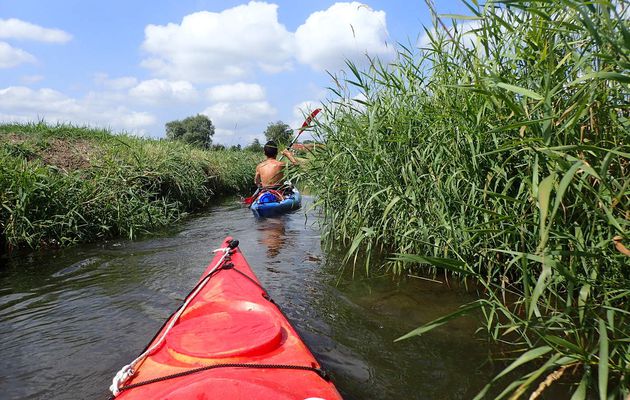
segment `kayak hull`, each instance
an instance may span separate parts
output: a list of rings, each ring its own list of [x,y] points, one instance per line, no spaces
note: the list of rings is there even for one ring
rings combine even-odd
[[[281,201],[277,202],[261,203],[256,199],[250,207],[253,213],[258,217],[271,217],[276,216],[299,209],[301,206],[301,200],[302,198],[300,192],[294,188],[292,194],[286,197]]]
[[[187,296],[188,305],[176,320],[172,315],[147,348],[151,348],[164,336],[162,343],[149,355],[135,367],[135,374],[125,382],[121,392],[116,398],[128,400],[141,399],[240,399],[244,400],[259,399],[293,400],[316,399],[342,399],[334,386],[322,372],[320,365],[282,312],[268,296],[237,246],[220,265],[221,255],[217,255],[202,276],[195,290],[201,288],[194,297]],[[226,248],[231,238],[227,237],[222,246]],[[211,277],[204,283],[206,276]]]

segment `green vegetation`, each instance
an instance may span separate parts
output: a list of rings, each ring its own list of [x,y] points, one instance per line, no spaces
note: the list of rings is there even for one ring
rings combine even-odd
[[[274,141],[280,147],[285,147],[289,145],[293,138],[293,130],[286,124],[281,121],[276,121],[278,122],[268,124],[268,125],[264,133],[267,141]]]
[[[399,274],[411,268],[422,268],[431,273],[446,271],[479,289],[479,300],[404,336],[420,335],[464,313],[475,312],[483,317],[483,332],[508,347],[507,356],[515,360],[477,396],[485,399],[491,386],[504,385],[497,398],[539,397],[548,386],[561,382],[573,385],[573,400],[599,395],[599,399],[625,398],[630,390],[630,258],[628,254],[630,215],[630,64],[628,2],[602,2],[505,0],[480,7],[467,3],[473,16],[457,28],[445,31],[437,17],[426,48],[416,52],[401,47],[397,61],[387,66],[376,61],[364,72],[349,64],[350,76],[336,80],[332,90],[336,98],[326,109],[328,121],[315,127],[326,146],[316,148],[306,174],[323,210],[327,244],[346,244],[348,260],[367,259],[366,268],[377,253],[388,254],[385,266]]]
[[[55,127],[41,123],[21,125],[0,125],[0,249],[24,246],[34,247],[92,241],[119,236],[133,237],[177,220],[187,212],[207,205],[215,195],[248,191],[253,179],[253,170],[261,155],[238,151],[205,151],[178,141],[149,140],[122,135],[113,135],[106,131],[62,125]]]
[[[165,124],[166,133],[166,137],[171,140],[178,140],[199,147],[206,149],[210,148],[212,144],[212,137],[215,133],[215,129],[210,119],[204,115],[198,114],[198,115],[185,118],[184,120],[177,120],[169,122]]]
[[[262,153],[263,151],[263,146],[259,141],[257,138],[255,138],[250,145],[246,146],[243,150],[248,151],[256,153]]]

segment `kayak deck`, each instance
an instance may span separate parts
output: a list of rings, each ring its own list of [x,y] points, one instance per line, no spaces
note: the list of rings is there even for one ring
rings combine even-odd
[[[309,350],[282,312],[268,296],[237,246],[221,262],[221,254],[217,255],[202,276],[195,290],[199,290],[193,298],[187,298],[188,304],[175,322],[176,314],[172,315],[147,348],[160,345],[134,367],[135,374],[123,384],[117,398],[124,399],[215,399],[222,395],[224,399],[327,399],[342,399]],[[226,250],[231,238],[227,237],[223,244]]]
[[[297,189],[293,188],[291,194],[280,201],[269,202],[263,203],[259,201],[260,196],[251,204],[250,208],[257,217],[267,217],[279,215],[285,213],[299,209],[301,206],[301,194]]]

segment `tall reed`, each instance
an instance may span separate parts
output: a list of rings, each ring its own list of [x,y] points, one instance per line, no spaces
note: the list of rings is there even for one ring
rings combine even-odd
[[[113,135],[107,131],[63,125],[54,126],[39,123],[4,125],[0,127],[0,247],[5,249],[25,246],[30,247],[65,245],[120,236],[132,238],[177,220],[190,211],[207,205],[215,195],[248,191],[253,180],[253,171],[260,156],[248,152],[226,151],[205,151],[177,142],[143,139],[122,135]]]
[[[375,252],[390,254],[385,266],[400,274],[410,268],[448,271],[482,287],[479,300],[402,337],[417,336],[464,313],[480,309],[484,329],[492,339],[513,346],[514,361],[477,396],[485,399],[491,386],[503,382],[503,390],[496,398],[518,398],[528,392],[534,399],[561,377],[575,384],[573,399],[583,399],[596,392],[600,399],[626,397],[630,390],[630,258],[627,251],[630,214],[630,93],[629,2],[603,0],[598,2],[505,0],[488,2],[483,6],[465,2],[470,11],[465,23],[444,31],[445,22],[437,17],[422,50],[400,47],[397,61],[388,66],[374,60],[368,70],[360,71],[350,63],[346,77],[335,77],[326,120],[314,128],[326,145],[317,149],[306,173],[323,209],[328,245],[346,244],[348,259],[365,259],[367,269]]]

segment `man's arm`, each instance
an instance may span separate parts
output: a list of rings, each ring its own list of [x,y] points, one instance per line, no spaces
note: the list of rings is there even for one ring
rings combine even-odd
[[[293,165],[297,165],[298,163],[298,161],[288,149],[286,149],[282,151],[282,154],[288,158]]]
[[[261,182],[261,178],[258,166],[257,165],[254,179],[254,183],[258,186],[260,186]]]

